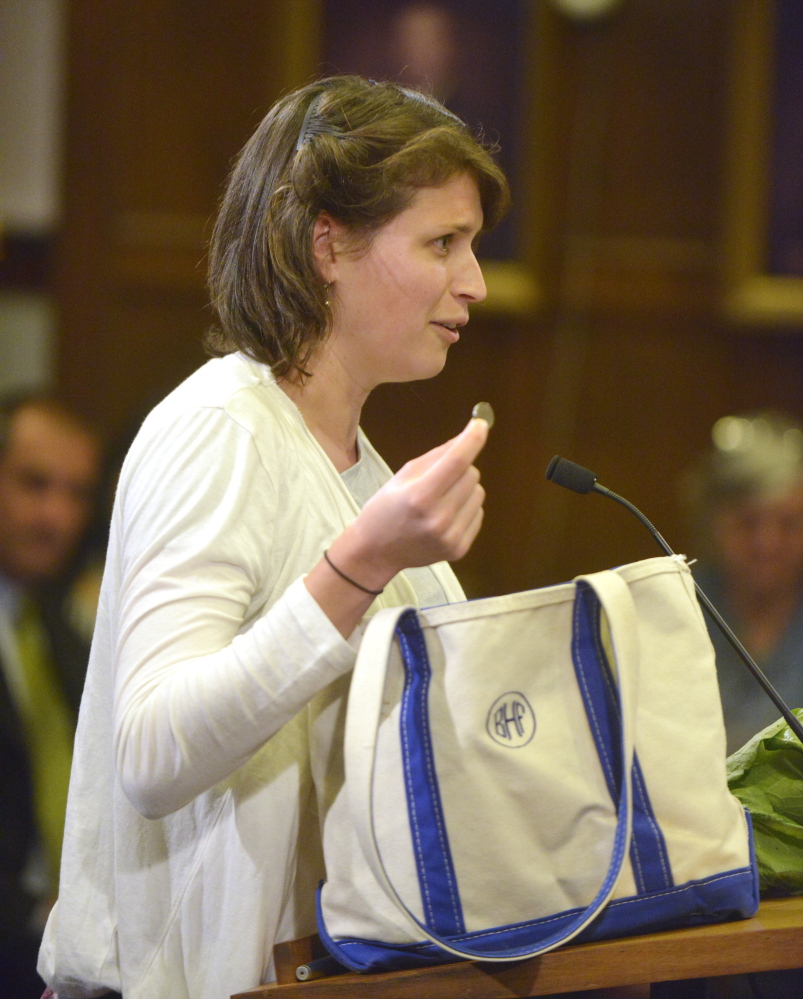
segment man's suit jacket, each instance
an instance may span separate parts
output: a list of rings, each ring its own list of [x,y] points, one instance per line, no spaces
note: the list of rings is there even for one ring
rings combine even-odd
[[[0,668],[0,940],[24,935],[37,901],[23,886],[23,873],[28,855],[36,840],[32,783],[24,728],[5,679],[4,671]],[[64,614],[65,593],[63,589],[49,588],[37,592],[36,601],[45,633],[47,637],[58,682],[66,702],[76,717],[81,696],[89,652],[88,645],[70,626]]]

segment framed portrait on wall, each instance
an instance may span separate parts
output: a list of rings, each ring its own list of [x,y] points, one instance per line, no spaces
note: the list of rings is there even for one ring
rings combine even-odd
[[[514,209],[496,230],[482,236],[479,251],[488,288],[487,310],[515,313],[536,309],[543,296],[526,221],[532,201],[532,160],[530,149],[538,74],[535,59],[539,5],[529,0],[373,0],[304,0],[298,17],[299,31],[310,39],[306,79],[341,73],[356,73],[376,80],[390,80],[430,93],[498,148],[497,157],[512,184]]]
[[[725,242],[725,309],[730,318],[743,324],[780,326],[803,331],[803,58],[803,5],[797,0],[738,0],[733,50],[734,54],[731,93],[731,129],[728,163],[729,182]]]

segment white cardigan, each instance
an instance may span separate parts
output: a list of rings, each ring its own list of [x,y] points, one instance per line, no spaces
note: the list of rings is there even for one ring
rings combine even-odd
[[[121,472],[92,650],[78,726],[64,843],[59,900],[47,924],[38,971],[61,998],[98,996],[111,987],[130,999],[222,999],[272,978],[272,943],[315,931],[314,886],[323,875],[319,823],[342,780],[340,740],[348,678],[361,633],[345,642],[306,590],[302,577],[359,511],[338,473],[266,367],[236,354],[208,362],[164,400],[144,422]],[[411,585],[401,573],[371,608],[417,602]],[[450,601],[464,597],[448,565],[432,567]],[[386,478],[392,473],[361,434],[362,460],[379,463]]]

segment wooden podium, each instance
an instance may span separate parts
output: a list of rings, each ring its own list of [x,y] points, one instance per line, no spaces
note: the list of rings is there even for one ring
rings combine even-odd
[[[594,943],[568,945],[537,958],[510,964],[463,962],[423,969],[365,975],[351,973],[303,982],[295,981],[295,968],[313,958],[312,937],[277,945],[274,951],[278,982],[237,994],[233,999],[438,999],[511,999],[578,992],[601,997],[649,997],[651,983],[665,982],[803,967],[803,897],[763,901],[756,916],[749,920],[655,933]],[[682,995],[694,995],[688,989]]]

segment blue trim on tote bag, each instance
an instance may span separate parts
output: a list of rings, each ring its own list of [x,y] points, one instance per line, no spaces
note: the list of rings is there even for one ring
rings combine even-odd
[[[400,730],[404,776],[412,843],[421,894],[425,926],[441,936],[463,933],[465,929],[459,892],[438,784],[429,720],[428,697],[432,671],[424,637],[416,612],[411,609],[401,616],[396,628],[405,670],[405,686],[401,701]]]
[[[578,684],[612,801],[618,801],[621,773],[615,748],[621,739],[621,723],[613,677],[601,639],[601,605],[592,588],[586,582],[578,581],[574,603],[572,653]],[[674,886],[666,844],[652,808],[643,774],[635,752],[632,772],[633,790],[633,811],[630,856],[635,883],[639,893],[659,891]]]
[[[755,865],[656,892],[610,901],[598,918],[568,945],[659,931],[680,926],[691,926],[749,918],[757,912],[759,898]],[[318,923],[320,936],[329,953],[340,963],[357,972],[374,972],[415,968],[454,962],[456,958],[428,941],[409,944],[396,944],[357,938],[332,939],[325,929],[318,890]],[[493,956],[501,948],[534,948],[543,940],[566,927],[583,910],[575,909],[533,921],[455,936],[449,941],[457,944],[466,943]]]

